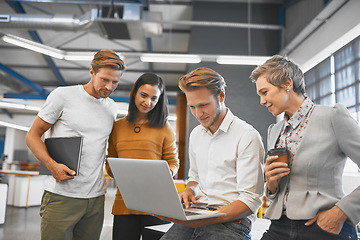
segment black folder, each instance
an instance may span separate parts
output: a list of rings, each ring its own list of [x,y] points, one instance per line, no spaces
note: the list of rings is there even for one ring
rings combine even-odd
[[[75,176],[79,174],[79,168],[81,159],[82,145],[83,140],[82,137],[60,137],[58,138],[49,138],[45,139],[45,144],[50,157],[54,159],[58,163],[64,164],[65,165],[76,172]],[[41,164],[39,170],[39,175],[52,175],[50,171],[44,166],[46,165]]]

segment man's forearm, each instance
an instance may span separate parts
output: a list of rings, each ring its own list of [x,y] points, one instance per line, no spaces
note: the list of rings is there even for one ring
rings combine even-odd
[[[227,222],[233,220],[243,218],[252,214],[252,212],[248,206],[243,202],[239,200],[237,200],[219,209],[220,212],[226,213],[226,216],[222,217],[223,218],[223,222]]]
[[[34,136],[34,134],[30,132],[26,135],[26,143],[28,147],[36,158],[50,170],[56,162],[50,157],[47,151],[46,147],[44,143],[41,139],[40,137]]]

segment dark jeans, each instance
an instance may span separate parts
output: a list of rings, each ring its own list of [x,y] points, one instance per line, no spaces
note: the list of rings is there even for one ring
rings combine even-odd
[[[249,233],[250,229],[241,224],[236,223],[232,222],[228,222],[226,223],[222,223],[203,226],[204,227],[193,228],[183,225],[175,223],[165,234],[160,240],[235,240],[233,239],[240,240],[251,240]]]
[[[334,240],[352,240],[357,240],[357,234],[355,228],[345,222],[341,231],[338,235],[327,232],[322,229],[318,226],[316,222],[308,227],[304,225],[308,220],[289,220],[286,216],[282,216],[279,220],[272,220],[269,229],[264,234],[260,240]]]
[[[154,225],[169,223],[160,219],[150,215],[114,215],[113,226],[113,240],[139,240],[141,235],[143,240],[156,240],[161,238],[162,234],[155,233],[150,230],[145,229],[144,227]]]

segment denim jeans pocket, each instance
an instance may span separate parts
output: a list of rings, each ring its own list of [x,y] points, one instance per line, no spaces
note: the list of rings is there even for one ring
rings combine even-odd
[[[249,233],[250,233],[250,229],[241,224],[240,224],[233,222],[228,222],[226,223],[222,223],[223,227],[235,234],[240,238],[237,239],[245,240],[249,240],[251,239]]]
[[[321,228],[317,223],[316,221],[313,225],[314,228],[313,228],[315,235],[316,233],[315,237],[317,235],[326,237],[326,239],[339,239],[339,235],[337,234],[331,233]]]

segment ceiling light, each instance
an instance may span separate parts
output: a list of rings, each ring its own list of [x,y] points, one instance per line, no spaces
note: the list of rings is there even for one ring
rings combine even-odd
[[[162,54],[150,53],[128,52],[124,52],[120,54],[118,54],[124,61],[124,57],[135,58],[141,57],[140,58],[142,62],[176,63],[199,63],[202,61],[214,62],[215,61],[219,64],[248,65],[259,65],[265,62],[270,57],[266,56],[246,56],[224,55],[223,56],[202,54],[199,55],[195,54]],[[23,38],[8,34],[0,33],[0,37],[6,42],[28,49],[34,51],[60,59],[68,60],[73,61],[91,61],[96,53],[94,52],[68,52],[29,40]]]
[[[183,54],[154,54],[148,53],[150,54],[143,54],[140,58],[142,62],[154,62],[173,63],[199,63],[201,62],[201,58],[199,55]]]
[[[27,110],[32,111],[38,111],[36,112],[40,111],[41,107],[36,106],[32,106],[28,105],[15,103],[5,102],[0,102],[0,108],[13,109]]]
[[[92,61],[96,52],[65,52],[64,58],[65,60],[76,61]],[[119,55],[120,59],[124,60],[124,56],[121,55],[123,54],[116,53]]]
[[[2,39],[6,42],[34,51],[53,57],[60,59],[64,59],[64,51],[54,48],[47,46],[43,44],[32,41],[16,36],[9,34],[3,34]]]
[[[97,53],[95,52],[66,52],[64,56],[65,61],[66,60],[79,61],[89,61],[93,60],[94,56]]]
[[[0,126],[8,127],[24,131],[29,131],[30,128],[28,127],[23,126],[15,124],[2,121],[0,121]]]
[[[263,64],[266,60],[270,58],[269,56],[239,56],[227,55],[223,55],[225,56],[221,56],[217,57],[216,62],[219,64],[223,64],[242,65],[259,65]]]

